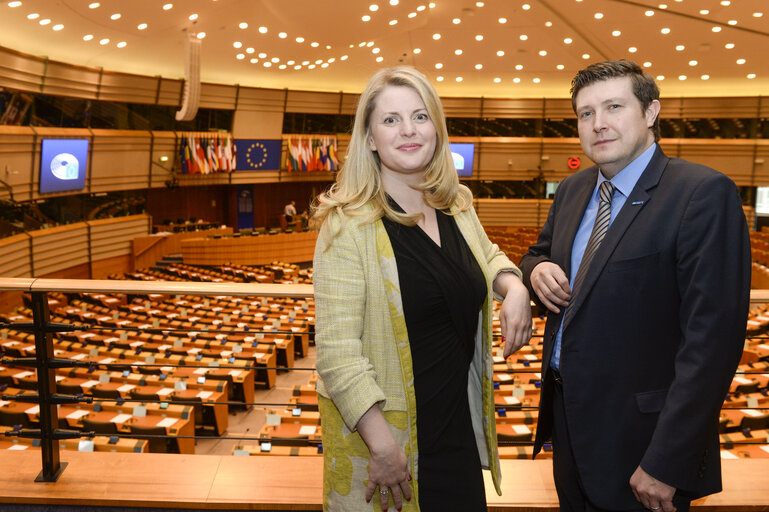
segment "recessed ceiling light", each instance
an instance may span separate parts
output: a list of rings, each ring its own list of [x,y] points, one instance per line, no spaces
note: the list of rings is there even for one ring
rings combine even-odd
[[[236,42],[233,42],[233,47],[237,49],[241,48],[243,46],[242,42],[238,41],[234,41]]]
[[[436,79],[436,81],[441,82],[445,79],[444,78],[443,76],[437,76]]]
[[[582,55],[582,59],[586,60],[589,59],[590,59],[590,54],[586,53]]]
[[[239,53],[236,55],[236,59],[241,60],[245,59],[245,54],[241,53]]]
[[[326,68],[330,65],[327,63],[323,63],[322,65],[321,63],[321,68]],[[278,67],[283,68],[286,66],[284,65]]]
[[[670,33],[671,31],[671,29],[666,27],[660,30],[661,33],[666,35]]]
[[[505,55],[505,52],[502,50],[498,50],[496,53],[497,56],[501,57]]]
[[[390,5],[395,6],[399,4],[399,0],[391,0],[389,1]]]
[[[84,35],[83,38],[84,41],[88,41],[92,40],[94,36],[91,34],[86,34],[88,35]]]
[[[679,74],[678,79],[682,81],[687,79],[687,76],[685,75],[680,75]]]
[[[737,25],[737,20],[729,20],[727,23],[731,26]]]
[[[637,48],[635,47],[629,47],[628,50],[629,53],[635,53],[637,52]]]
[[[484,2],[480,1],[475,3],[476,7],[482,7],[486,4]]]
[[[568,37],[563,40],[563,42],[566,44],[571,44],[573,43],[573,39]]]
[[[91,9],[99,8],[100,4],[99,2],[93,2],[88,5],[88,7]]]
[[[305,39],[304,38],[300,36],[301,37],[298,37],[294,40],[298,43],[303,43]]]
[[[412,18],[416,17],[417,13],[415,12],[411,12],[408,14],[408,18]]]
[[[377,62],[381,62],[383,61],[383,57],[382,56],[378,56],[376,59]]]
[[[277,63],[281,60],[277,57],[274,57],[270,59],[272,63]],[[322,60],[318,61],[315,62],[317,63],[322,62]]]
[[[57,31],[59,31],[63,29],[64,27],[64,25],[62,24],[57,24],[52,27],[52,30]]]
[[[281,32],[278,34],[279,38],[283,39],[287,37],[287,33],[283,32]]]
[[[388,24],[391,26],[397,25],[396,24],[399,22],[395,19],[388,21]]]
[[[689,66],[696,66],[698,65],[698,61],[696,60],[690,60],[688,63]]]
[[[272,66],[272,63],[268,61],[263,63],[263,66],[268,68]],[[313,68],[316,66],[312,65],[311,68]]]
[[[643,67],[648,68],[652,66],[652,63],[649,61],[647,61],[643,63]]]
[[[138,31],[139,30],[144,30],[148,28],[148,27],[147,23],[142,23],[137,26]]]
[[[27,14],[27,18],[31,20],[33,20],[39,18],[39,14],[37,13],[32,13],[28,15]]]
[[[259,61],[259,59],[255,58],[252,58],[248,61],[253,64],[260,62]]]
[[[333,58],[329,58],[327,62],[331,63],[335,62],[336,59],[332,57]],[[293,64],[293,61],[289,61],[289,64]]]
[[[111,21],[112,20],[116,20],[121,18],[121,14],[119,13],[115,13],[110,16]]]
[[[710,76],[711,75],[706,74],[704,74],[699,77],[703,80],[709,80]]]
[[[258,55],[259,58],[262,59],[266,58],[267,56],[267,54],[263,52],[260,52]],[[306,63],[302,63],[304,64],[309,63],[307,60]]]
[[[751,15],[754,17],[759,18],[763,16],[763,13],[761,12],[755,12]]]
[[[249,25],[248,24],[247,22],[240,22],[238,26],[241,29],[247,29]]]
[[[310,64],[310,62],[306,60],[307,61],[303,61],[301,64],[304,66],[308,66],[306,65]]]
[[[439,40],[441,38],[441,34],[437,33],[433,34],[432,38],[435,40]]]
[[[754,79],[756,78],[756,74],[755,73],[751,73],[747,75],[747,78],[750,79]]]
[[[565,66],[563,64],[560,64],[555,67],[559,70],[561,70],[565,69]]]
[[[519,77],[515,77],[514,79],[513,77],[513,81],[514,83],[518,83],[520,82],[520,78]]]
[[[376,12],[379,8],[380,7],[376,4],[372,4],[369,6],[369,10],[372,12]]]
[[[348,55],[343,55],[340,59],[340,60],[345,61],[349,58]]]
[[[735,48],[735,44],[733,43],[729,43],[725,44],[725,46],[726,49],[731,49]]]
[[[367,22],[371,20],[371,16],[367,15],[363,15],[361,19],[362,19],[363,22]]]
[[[474,66],[476,70],[481,70],[483,67],[483,65],[481,64],[477,64]]]
[[[435,2],[430,2],[428,5],[429,9],[430,7],[431,9],[436,7],[436,6]]]
[[[421,53],[421,49],[419,48],[415,48],[412,50],[414,54],[419,54]]]
[[[319,45],[319,43],[317,42],[312,42],[311,45],[311,47],[318,47]]]
[[[594,14],[594,18],[599,20],[603,18],[605,14],[598,12]]]
[[[258,29],[259,33],[264,34],[266,34],[268,31],[267,27],[263,26],[260,26]]]
[[[104,38],[99,41],[100,46],[101,45],[105,45],[108,44],[110,40],[108,38]]]
[[[699,11],[699,14],[703,15],[707,15],[711,12],[710,11],[706,9],[703,9]]]
[[[462,55],[463,51],[464,50],[458,49],[456,49],[454,53],[456,54],[454,55]]]
[[[459,76],[455,78],[456,82],[461,82],[463,81],[463,77]]]
[[[441,69],[443,68],[443,64],[441,63],[436,63],[435,66],[436,69]]]
[[[540,56],[545,56],[547,55],[547,51],[545,50],[541,50],[538,52]]]
[[[507,18],[503,17],[500,17],[498,20],[498,21],[500,24],[504,24],[507,23]]]
[[[644,12],[645,16],[650,17],[654,15],[656,13],[652,10],[648,10]]]
[[[675,48],[675,50],[679,51],[683,51],[685,48],[685,46],[683,45],[677,45]]]
[[[501,82],[501,78],[497,77],[494,77],[493,80],[494,83],[499,83]]]
[[[612,31],[612,36],[617,37],[619,37],[621,35],[621,31],[619,30],[616,30]]]
[[[520,40],[525,41],[529,38],[528,37],[526,34],[521,34],[519,37]]]
[[[533,83],[537,83],[537,84],[541,82],[541,79],[537,77],[533,78]]]
[[[728,0],[723,0],[719,3],[724,6],[728,6],[732,3]]]
[[[123,41],[120,42],[116,44],[118,45],[115,45],[119,48],[123,48],[127,46],[127,42]]]
[[[39,24],[44,26],[50,24],[51,22],[51,20],[46,18],[39,21]]]
[[[518,63],[515,67],[515,69],[520,71],[521,70],[523,69],[523,65],[519,64]]]
[[[484,36],[479,34],[475,36],[476,41],[482,41],[484,38]]]
[[[417,7],[417,11],[419,12],[424,11],[426,7],[423,5],[421,5]]]
[[[742,58],[738,59],[737,59],[736,63],[739,65],[741,65],[746,63],[746,59]]]
[[[169,10],[173,8],[173,4],[169,3],[168,3],[162,6],[163,11],[164,10]]]
[[[377,47],[378,48],[373,48],[372,51],[373,54],[379,54],[381,50]]]
[[[523,4],[522,7],[523,10],[527,10],[531,9],[531,6],[528,4]]]
[[[22,2],[20,1],[11,1],[13,2],[9,2],[8,5],[9,7],[14,8],[22,5]]]
[[[453,24],[459,24],[461,23],[461,19],[459,18],[453,18],[452,21]]]
[[[663,81],[665,78],[665,76],[663,75],[657,75],[656,78],[657,81]]]
[[[246,53],[249,54],[253,54],[255,51],[256,50],[252,47],[248,47],[247,49],[246,47]]]
[[[195,13],[193,13],[187,18],[191,21],[194,21],[198,19],[199,17],[199,15]]]
[[[545,26],[549,28],[549,27],[553,27],[551,26],[553,25],[551,21],[546,21],[545,24]]]
[[[299,70],[303,68],[302,67],[301,65],[295,65],[294,68],[295,70]]]
[[[204,32],[198,32],[196,35],[197,38],[202,40],[202,39],[206,37],[206,33]]]
[[[721,31],[722,29],[723,28],[719,26],[715,26],[711,28],[712,32],[717,33]]]
[[[372,47],[374,44],[374,42],[372,41],[370,41],[366,43],[367,48],[368,47]]]

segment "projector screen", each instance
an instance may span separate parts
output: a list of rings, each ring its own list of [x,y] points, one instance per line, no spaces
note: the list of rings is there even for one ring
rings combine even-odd
[[[85,139],[42,139],[40,178],[40,194],[68,191],[79,190],[85,188],[89,140]]]
[[[474,159],[474,143],[450,143],[450,149],[458,176],[463,177],[468,177],[472,176]]]

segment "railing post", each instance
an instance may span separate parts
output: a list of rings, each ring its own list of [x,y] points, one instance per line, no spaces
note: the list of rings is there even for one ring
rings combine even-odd
[[[39,399],[39,413],[41,433],[42,470],[35,480],[37,482],[55,482],[64,470],[66,463],[60,463],[59,442],[54,436],[54,431],[58,426],[58,412],[56,404],[52,402],[52,395],[55,391],[55,369],[48,364],[53,357],[52,333],[47,329],[50,319],[47,294],[43,292],[31,292],[36,353],[38,391]]]

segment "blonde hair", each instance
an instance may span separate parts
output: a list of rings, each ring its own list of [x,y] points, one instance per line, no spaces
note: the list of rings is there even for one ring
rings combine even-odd
[[[435,153],[425,169],[423,182],[417,187],[423,191],[425,203],[436,209],[447,210],[454,205],[462,212],[471,206],[472,196],[468,188],[460,184],[451,156],[444,112],[437,92],[425,76],[414,68],[405,65],[380,70],[370,80],[359,100],[346,159],[332,186],[317,198],[313,208],[313,220],[318,227],[332,220],[320,233],[329,244],[339,232],[348,217],[366,215],[362,222],[369,222],[384,216],[404,225],[415,225],[419,215],[401,213],[394,210],[388,203],[380,178],[380,164],[378,155],[369,148],[370,120],[380,93],[388,86],[403,86],[412,88],[422,99],[436,132],[436,146]],[[374,210],[362,209],[366,204],[371,204]]]

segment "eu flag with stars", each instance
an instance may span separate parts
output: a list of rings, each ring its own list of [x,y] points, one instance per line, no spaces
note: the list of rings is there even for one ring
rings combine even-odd
[[[236,139],[237,163],[236,170],[279,170],[280,164],[282,145],[282,140],[254,139]]]

